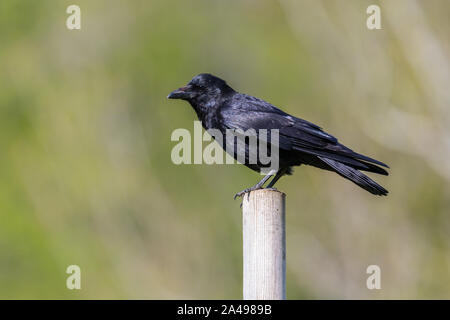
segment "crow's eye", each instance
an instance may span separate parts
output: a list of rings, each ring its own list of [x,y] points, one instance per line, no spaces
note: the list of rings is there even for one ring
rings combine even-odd
[[[199,90],[202,88],[196,83],[191,83],[191,87],[195,90]]]

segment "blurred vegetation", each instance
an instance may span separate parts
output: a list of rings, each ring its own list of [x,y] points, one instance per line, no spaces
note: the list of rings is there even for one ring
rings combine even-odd
[[[450,298],[450,74],[450,2],[446,0],[346,1],[285,0],[279,1],[105,1],[4,0],[0,2],[0,144],[0,298],[77,298],[240,299],[242,275],[241,216],[238,201],[231,200],[234,193],[256,182],[259,176],[242,166],[175,165],[170,162],[171,132],[178,127],[192,130],[195,114],[187,103],[165,100],[166,95],[198,73],[209,72],[226,79],[233,88],[269,101],[295,115],[319,124],[353,149],[390,164],[390,177],[374,177],[391,192],[387,198],[375,197],[338,176],[309,167],[297,168],[295,175],[281,180],[277,187],[287,193],[287,267],[288,299],[318,298]],[[376,2],[382,9],[382,31],[366,29],[366,7]],[[67,265],[78,264],[82,272],[82,290],[69,291],[65,286]],[[65,27],[67,5],[75,3],[81,7],[82,29],[71,31]],[[382,290],[366,289],[366,267],[372,263],[382,267]]]

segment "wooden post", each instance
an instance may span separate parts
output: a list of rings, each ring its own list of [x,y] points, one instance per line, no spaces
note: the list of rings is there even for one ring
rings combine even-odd
[[[260,189],[245,195],[243,202],[243,298],[246,300],[279,300],[286,299],[286,257],[285,234],[285,194],[281,192],[271,189]]]

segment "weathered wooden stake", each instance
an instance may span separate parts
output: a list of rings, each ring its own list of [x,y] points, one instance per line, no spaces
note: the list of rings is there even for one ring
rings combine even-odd
[[[281,192],[271,189],[257,190],[245,195],[243,201],[243,298],[246,300],[264,299],[265,300],[277,300],[286,299],[286,257],[285,234],[285,194]]]

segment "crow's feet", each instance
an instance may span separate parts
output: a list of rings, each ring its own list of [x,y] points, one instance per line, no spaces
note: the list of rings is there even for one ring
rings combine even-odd
[[[245,189],[240,192],[236,193],[234,196],[234,200],[239,197],[241,197],[247,193],[248,193],[255,190],[264,189],[276,191],[278,190],[275,188],[269,188],[257,187],[255,186],[250,188]]]
[[[257,187],[256,186],[249,188],[245,189],[240,192],[236,193],[234,196],[234,200],[239,197],[241,197],[245,195],[245,194],[255,190],[262,189],[261,187]]]
[[[236,193],[234,197],[234,201],[237,197],[242,197],[244,195],[252,191],[261,189],[265,189],[269,190],[278,191],[277,189],[272,187],[273,188],[267,188],[257,187],[256,186],[249,188],[245,189],[240,192]],[[241,203],[240,206],[241,209],[243,204],[243,203]]]

